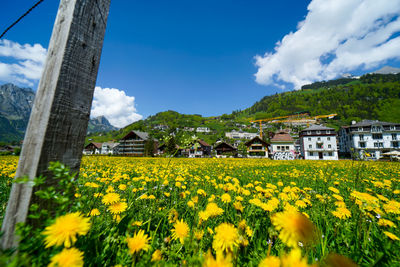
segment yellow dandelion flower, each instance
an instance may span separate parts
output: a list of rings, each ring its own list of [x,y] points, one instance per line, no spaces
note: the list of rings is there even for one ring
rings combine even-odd
[[[221,224],[215,228],[216,235],[214,237],[213,244],[213,248],[218,252],[232,252],[234,248],[238,246],[239,237],[238,230],[231,224],[227,223],[223,223]]]
[[[387,227],[385,226],[392,227],[396,228],[395,222],[394,224],[392,221],[385,219],[381,218],[380,220],[379,218],[378,225],[380,226]]]
[[[280,259],[278,257],[274,256],[268,256],[262,260],[259,264],[258,267],[280,267]]]
[[[230,195],[226,193],[224,193],[221,197],[221,201],[224,203],[230,203],[232,200]]]
[[[209,217],[215,217],[220,215],[224,213],[224,211],[221,207],[220,209],[217,204],[213,202],[210,202],[206,207],[206,212],[207,212]]]
[[[246,220],[244,219],[242,219],[239,223],[238,225],[239,229],[244,230],[246,229],[247,225]]]
[[[349,211],[346,207],[340,206],[342,207],[339,207],[334,211],[331,212],[334,216],[340,219],[346,219],[351,217],[351,214],[350,209]]]
[[[146,251],[149,249],[150,245],[148,244],[151,239],[146,233],[145,235],[143,230],[140,230],[136,233],[135,233],[133,237],[127,237],[127,242],[129,250],[129,253],[132,254],[139,252],[142,250]]]
[[[244,208],[241,202],[237,201],[233,203],[234,208],[238,211],[243,212]]]
[[[52,225],[46,227],[43,233],[46,236],[45,239],[46,248],[53,246],[59,246],[63,245],[68,248],[77,241],[77,235],[85,235],[89,231],[90,227],[90,219],[85,217],[81,216],[79,212],[72,213],[62,216],[58,217]]]
[[[294,267],[292,266],[301,267],[308,267],[307,259],[306,258],[302,258],[300,249],[292,249],[290,253],[289,254],[282,257],[281,260],[281,267]]]
[[[88,214],[88,216],[96,216],[100,215],[100,211],[96,208],[94,209],[92,209]]]
[[[383,231],[384,234],[388,237],[393,240],[400,240],[398,237],[390,232],[386,231]]]
[[[191,200],[187,202],[188,207],[193,208],[194,208],[195,205],[193,201]]]
[[[229,253],[225,258],[224,255],[221,253],[217,253],[217,255],[215,259],[209,250],[208,252],[203,263],[203,267],[229,267],[233,266],[231,256]]]
[[[178,219],[179,214],[178,213],[175,209],[173,209],[169,212],[168,217],[169,224],[170,222],[171,224],[177,221]]]
[[[109,207],[109,211],[113,214],[119,214],[123,212],[127,209],[128,206],[126,202],[117,202],[115,203],[110,205]]]
[[[166,197],[170,197],[170,193],[166,192],[164,192],[164,194]]]
[[[83,258],[83,252],[82,252],[75,248],[69,248],[71,249],[64,248],[61,252],[52,257],[50,262],[49,267],[79,267],[83,266],[84,263]]]
[[[331,187],[328,188],[328,189],[336,194],[339,194],[340,192],[337,188]]]
[[[298,200],[295,202],[295,206],[296,206],[300,208],[306,208],[307,206],[307,204],[302,200]]]
[[[162,259],[162,254],[161,250],[158,249],[153,252],[151,260],[152,262],[159,261]]]
[[[177,221],[174,225],[174,229],[171,230],[172,234],[172,239],[175,240],[175,239],[179,239],[181,244],[185,243],[184,242],[184,240],[188,235],[190,231],[188,224],[183,221],[183,219],[180,220],[182,221]]]
[[[135,221],[130,225],[135,226],[141,227],[143,223],[140,221]]]
[[[120,184],[118,187],[119,189],[123,191],[127,189],[125,188],[128,187],[124,184]]]
[[[107,205],[115,203],[119,201],[120,201],[120,195],[116,193],[107,193],[107,194],[103,196],[102,201],[103,203]]]
[[[204,232],[201,230],[197,230],[194,232],[194,236],[196,240],[201,240],[203,238]]]
[[[316,229],[312,222],[306,217],[302,214],[296,211],[290,210],[284,212],[276,213],[271,219],[272,223],[279,232],[280,230],[279,237],[284,243],[290,247],[296,247],[298,244],[298,242],[308,243],[314,240],[316,235]]]

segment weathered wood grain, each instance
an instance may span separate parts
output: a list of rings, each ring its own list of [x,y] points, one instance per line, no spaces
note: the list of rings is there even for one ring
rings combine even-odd
[[[110,3],[109,0],[61,0],[51,38],[44,70],[39,84],[23,145],[17,171],[16,177],[27,176],[31,179],[40,175],[48,176],[47,169],[50,161],[59,161],[70,167],[72,171],[79,171],[82,153],[90,112],[94,89],[97,76],[103,42]],[[26,221],[33,189],[29,184],[13,184],[2,228],[4,234],[1,240],[1,245],[4,249],[14,247],[19,243],[14,234],[16,223]],[[45,186],[55,185],[53,179],[47,179]],[[95,5],[98,1],[99,8]]]

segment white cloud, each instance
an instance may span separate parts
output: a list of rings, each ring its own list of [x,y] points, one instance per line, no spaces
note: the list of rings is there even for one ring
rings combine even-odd
[[[257,83],[264,84],[275,84],[279,82],[285,82],[293,84],[295,89],[299,89],[303,85],[318,80],[327,80],[332,79],[342,74],[359,68],[368,69],[379,65],[390,59],[400,59],[400,36],[396,36],[400,31],[400,0],[313,0],[308,7],[308,13],[304,21],[298,22],[297,31],[288,34],[278,41],[273,52],[268,52],[263,56],[256,55],[256,65],[259,71],[255,74]]]
[[[117,127],[123,127],[138,120],[142,119],[143,116],[137,113],[136,114],[135,102],[134,104],[135,98],[131,96],[127,96],[124,91],[113,88],[106,88],[96,87],[94,92],[94,96],[92,105],[91,116],[94,117],[101,116],[105,116],[109,121],[113,125]]]
[[[21,85],[25,85],[32,86],[40,79],[46,57],[47,50],[39,44],[32,45],[28,44],[20,45],[22,44],[7,40],[0,40],[0,81],[15,83]],[[9,58],[8,63],[1,59],[2,58]],[[10,58],[14,62],[10,64]]]

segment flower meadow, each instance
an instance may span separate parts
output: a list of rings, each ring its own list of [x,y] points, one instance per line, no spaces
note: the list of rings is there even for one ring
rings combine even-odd
[[[50,166],[53,176],[64,190],[59,191],[41,186],[46,178],[35,179],[36,197],[53,208],[45,209],[34,203],[30,207],[29,220],[31,224],[21,225],[18,230],[21,240],[18,257],[11,257],[11,251],[1,251],[0,264],[46,266],[275,266],[400,266],[400,164],[387,162],[339,161],[276,161],[261,159],[195,159],[133,158],[92,156],[83,158],[79,176],[75,178],[60,162]],[[0,167],[0,205],[0,220],[2,220],[18,158],[14,157],[2,157]],[[33,227],[40,222],[41,227]]]

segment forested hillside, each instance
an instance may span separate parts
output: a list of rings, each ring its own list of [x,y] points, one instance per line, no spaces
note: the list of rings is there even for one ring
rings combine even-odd
[[[376,74],[367,74],[358,79],[340,79],[339,81],[321,82],[305,86],[299,91],[292,91],[265,97],[251,107],[237,114],[240,117],[252,117],[258,119],[292,114],[303,111],[308,111],[311,115],[315,115],[336,113],[339,115],[331,122],[338,126],[349,124],[352,120],[371,119],[394,122],[400,122],[400,74],[390,74],[386,75]]]

